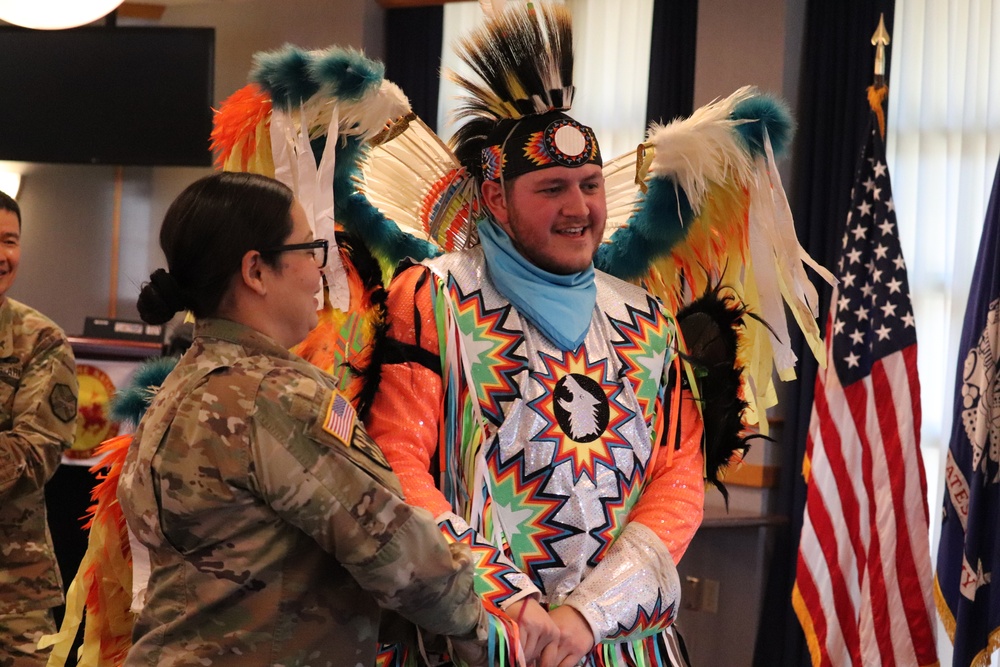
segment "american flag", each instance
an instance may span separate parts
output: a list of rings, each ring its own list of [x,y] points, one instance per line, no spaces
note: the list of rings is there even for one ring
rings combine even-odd
[[[352,442],[353,432],[356,419],[356,412],[349,402],[338,392],[334,392],[329,405],[323,425],[323,429],[335,436],[345,445],[350,446]]]
[[[817,375],[804,470],[808,488],[792,602],[805,634],[814,665],[915,666],[936,665],[925,476],[919,447],[921,414],[915,328],[904,261],[900,247],[884,147],[873,112],[870,133],[858,164],[838,267],[839,288],[835,289],[826,328],[827,368]]]

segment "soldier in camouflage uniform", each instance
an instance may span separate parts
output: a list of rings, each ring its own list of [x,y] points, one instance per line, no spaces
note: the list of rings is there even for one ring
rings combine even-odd
[[[326,256],[325,241],[314,242],[305,214],[285,186],[259,175],[222,173],[198,181],[181,194],[167,213],[160,239],[171,271],[158,270],[140,294],[139,311],[148,322],[163,322],[181,308],[191,308],[198,319],[193,344],[164,383],[137,430],[124,467],[118,496],[131,531],[150,553],[151,573],[126,665],[373,665],[386,608],[436,634],[455,636],[459,653],[479,662],[487,618],[473,589],[471,557],[463,546],[446,544],[429,513],[405,505],[395,476],[328,375],[288,351],[317,323],[313,297]]]
[[[77,386],[74,358],[62,329],[34,309],[5,296],[14,280],[20,257],[20,212],[15,200],[0,192],[0,667],[45,665],[47,652],[36,651],[35,645],[40,635],[54,631],[51,609],[63,602],[62,584],[46,519],[44,486],[57,470],[63,449],[71,444],[75,429]]]

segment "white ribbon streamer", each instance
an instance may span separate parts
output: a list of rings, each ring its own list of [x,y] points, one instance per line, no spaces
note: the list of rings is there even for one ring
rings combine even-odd
[[[315,238],[328,240],[331,246],[324,272],[329,289],[330,302],[333,307],[346,312],[350,305],[350,295],[346,272],[340,257],[335,236],[333,178],[335,167],[335,152],[339,134],[338,130],[339,118],[336,107],[332,110],[325,149],[318,166],[310,144],[309,129],[317,119],[319,111],[318,107],[303,105],[299,108],[297,124],[289,113],[281,110],[272,110],[271,125],[271,142],[275,171],[275,178],[292,189],[305,212]],[[322,292],[317,293],[317,307],[322,308]]]

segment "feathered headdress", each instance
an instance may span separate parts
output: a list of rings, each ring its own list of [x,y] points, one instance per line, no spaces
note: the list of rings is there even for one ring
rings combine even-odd
[[[589,163],[602,164],[599,147],[592,129],[579,123],[565,113],[572,105],[574,90],[572,78],[573,66],[572,25],[569,9],[560,4],[532,4],[516,4],[494,15],[479,29],[456,44],[456,51],[461,60],[478,76],[479,82],[453,72],[448,73],[451,79],[466,91],[455,114],[456,121],[465,121],[453,137],[452,146],[458,160],[479,180],[501,180],[551,166],[578,166]]]

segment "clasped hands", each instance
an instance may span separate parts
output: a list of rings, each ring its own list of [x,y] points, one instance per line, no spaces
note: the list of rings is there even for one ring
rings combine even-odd
[[[566,604],[548,612],[532,596],[511,604],[505,612],[517,621],[526,667],[574,667],[594,648],[594,635],[589,624],[578,610]]]

